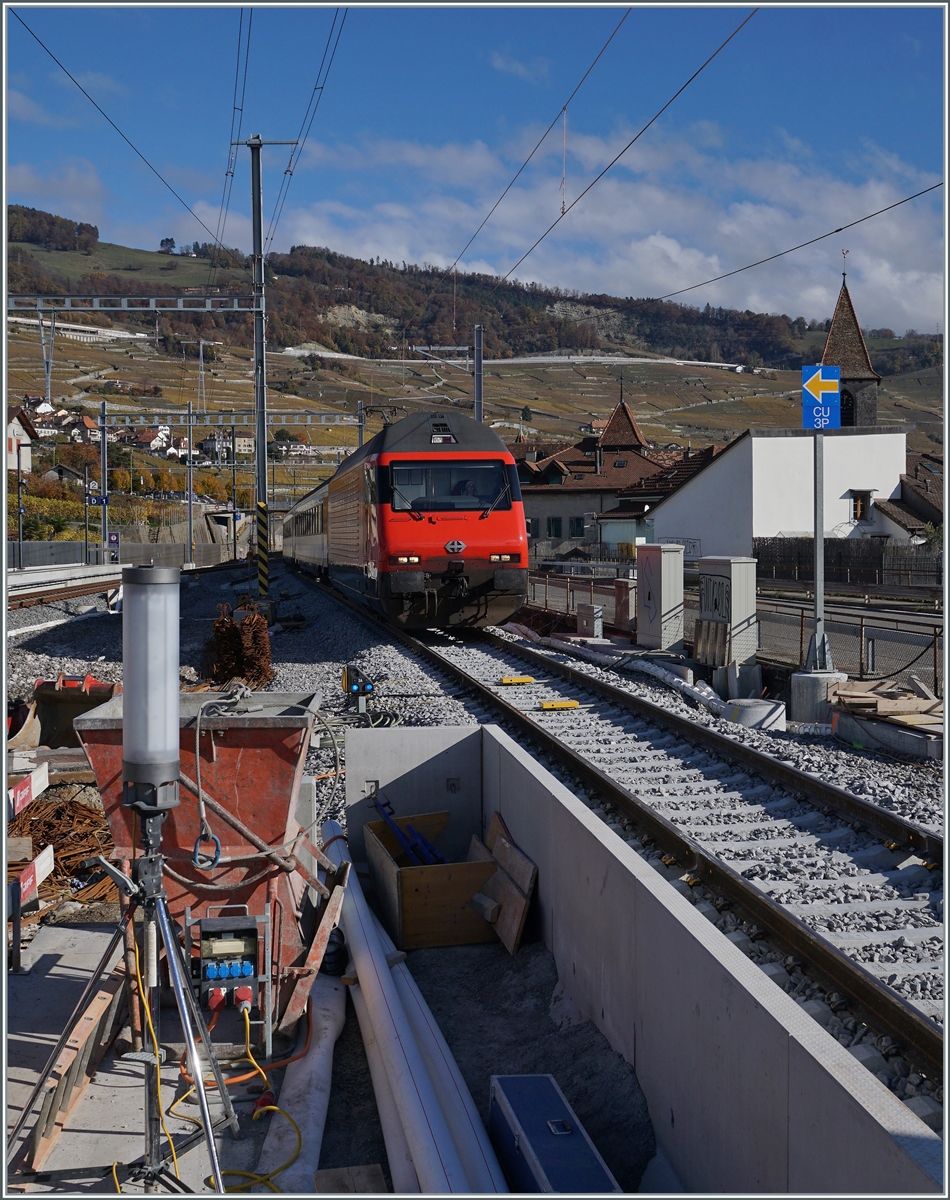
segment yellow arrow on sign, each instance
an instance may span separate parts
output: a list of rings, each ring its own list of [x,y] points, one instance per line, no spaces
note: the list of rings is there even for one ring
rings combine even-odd
[[[839,389],[839,380],[826,380],[821,377],[821,369],[819,368],[803,385],[803,389],[811,394],[816,401],[820,403],[822,400],[823,394],[828,392],[837,393]]]

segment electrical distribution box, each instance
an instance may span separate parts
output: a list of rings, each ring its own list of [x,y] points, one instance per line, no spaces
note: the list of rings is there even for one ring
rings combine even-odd
[[[492,1076],[489,1113],[489,1135],[512,1192],[597,1194],[622,1191],[551,1074],[519,1076]]]
[[[642,647],[682,654],[684,631],[684,597],[683,593],[684,547],[678,544],[665,543],[637,546],[637,644]]]
[[[239,915],[229,917],[205,918],[198,921],[199,956],[191,958],[193,979],[198,988],[202,1003],[206,1003],[210,989],[223,989],[230,991],[242,985],[257,983],[260,974],[258,949],[259,925],[255,917]]]

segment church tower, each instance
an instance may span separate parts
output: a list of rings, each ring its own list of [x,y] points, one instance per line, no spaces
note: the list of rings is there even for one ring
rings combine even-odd
[[[868,352],[852,303],[843,272],[843,280],[821,361],[821,365],[838,366],[841,371],[841,426],[874,426],[877,422],[878,390],[881,378],[873,369]]]

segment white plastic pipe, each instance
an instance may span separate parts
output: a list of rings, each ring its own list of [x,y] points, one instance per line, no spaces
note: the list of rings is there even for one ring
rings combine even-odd
[[[361,989],[358,985],[349,989],[360,1028],[375,1096],[394,1192],[398,1194],[410,1194],[419,1193],[420,1189],[405,1134],[398,1112]]]
[[[310,1046],[306,1055],[287,1066],[277,1103],[292,1116],[301,1130],[302,1146],[296,1161],[276,1178],[282,1193],[312,1193],[314,1172],[318,1169],[330,1096],[334,1046],[344,1026],[346,990],[340,979],[318,973],[310,993],[313,1027]],[[257,1168],[258,1174],[266,1174],[291,1158],[297,1143],[293,1127],[278,1114],[272,1114]]]
[[[350,874],[343,905],[342,922],[361,988],[412,1157],[421,1190],[429,1195],[473,1191],[464,1169],[404,1009],[355,871]],[[339,823],[327,820],[321,829],[327,855],[337,864],[350,859]]]
[[[406,964],[402,962],[391,969],[395,982],[450,1128],[462,1161],[474,1190],[479,1193],[507,1193],[509,1189],[486,1130],[464,1078],[438,1024]],[[395,951],[395,946],[378,920],[374,917],[378,935],[387,953]]]

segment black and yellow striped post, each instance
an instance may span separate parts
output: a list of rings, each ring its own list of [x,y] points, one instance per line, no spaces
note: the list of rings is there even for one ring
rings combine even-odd
[[[263,502],[257,502],[257,551],[258,585],[259,594],[260,598],[267,598],[269,591],[269,567],[268,554],[269,546],[268,505]]]

